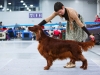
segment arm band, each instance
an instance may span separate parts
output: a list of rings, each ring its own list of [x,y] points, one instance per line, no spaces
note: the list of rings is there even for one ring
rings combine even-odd
[[[85,26],[82,27],[82,28],[88,35],[89,37],[91,35],[89,31],[87,30]]]
[[[44,19],[43,21],[41,21],[38,25],[42,26],[47,23]]]

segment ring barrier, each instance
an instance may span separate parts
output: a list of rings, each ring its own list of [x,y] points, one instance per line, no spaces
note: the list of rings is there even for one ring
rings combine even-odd
[[[49,24],[45,24],[45,26],[50,26],[59,25],[59,23],[47,23]],[[86,25],[91,24],[100,24],[100,22],[85,22]],[[18,26],[34,26],[34,24],[18,24]],[[4,27],[14,27],[16,25],[7,25],[3,26],[0,26],[1,28]],[[67,21],[66,23],[60,23],[63,25],[67,25]]]
[[[16,30],[14,29],[15,25],[7,25],[3,26],[0,26],[0,28],[6,27],[7,28],[12,28],[14,33],[14,35],[16,35],[20,33],[22,34],[22,40],[27,39],[32,39],[31,35],[32,37],[32,35],[29,31],[25,32],[23,31],[25,30]],[[87,26],[92,25],[90,26],[100,24],[100,22],[86,22],[85,23]],[[97,34],[96,30],[100,29],[100,26],[96,27],[97,26],[90,28],[87,29],[90,31],[94,32],[94,29]],[[48,23],[43,26],[47,27],[46,26],[48,27],[49,26],[54,26],[58,25],[59,26],[59,23]],[[2,32],[0,32],[0,39],[5,39],[6,37],[6,33]],[[18,24],[17,28],[18,27],[25,26],[34,26],[34,24]],[[62,25],[66,27],[67,23],[68,22],[64,23],[61,23]],[[60,30],[65,30],[67,28],[63,28]],[[52,29],[47,29],[50,30],[54,30]],[[47,28],[45,28],[45,29],[46,29]],[[59,28],[59,29],[60,29],[61,28]],[[10,30],[9,29],[9,31],[10,31]]]

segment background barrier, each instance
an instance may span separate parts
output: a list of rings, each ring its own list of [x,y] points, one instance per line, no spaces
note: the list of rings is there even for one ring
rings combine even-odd
[[[7,30],[8,35],[10,36],[11,35],[10,39],[13,35],[14,39],[16,37],[18,37],[18,35],[22,34],[22,38],[21,36],[22,40],[26,39],[24,40],[29,39],[31,40],[32,38],[32,34],[27,30],[26,32],[26,29],[21,29],[17,30],[15,29],[16,25],[7,25],[3,26],[0,26],[0,28],[13,28],[10,30]],[[100,41],[100,40],[97,34],[100,33],[100,24],[99,26],[100,22],[85,22],[87,28],[92,34],[96,34],[96,37],[97,41]],[[67,23],[61,23],[62,27],[62,28],[56,28],[58,29],[62,30],[61,31],[60,39],[65,39],[66,27]],[[45,27],[44,31],[45,30],[50,30],[48,31],[52,30],[57,29],[55,28],[53,29],[54,28],[50,29],[51,25],[53,27],[57,26],[57,27],[61,25],[58,23],[49,23],[44,25]],[[34,24],[18,24],[17,27],[22,27],[23,26],[27,28],[29,26],[34,26]],[[5,38],[4,36],[2,37],[1,38],[1,39],[5,39],[6,35],[5,34]],[[24,34],[26,35],[27,32],[28,37],[25,37]],[[11,34],[11,30],[13,32],[13,34]],[[0,32],[3,33],[1,30]],[[46,29],[47,27],[48,29]],[[49,27],[50,28],[48,28],[48,27]],[[88,28],[89,27],[91,28]],[[8,34],[8,32],[9,32],[9,33]]]
[[[5,40],[6,38],[6,33],[4,32],[0,32],[0,39],[1,39]]]
[[[47,23],[49,24],[45,24],[45,26],[50,26],[59,25],[59,23],[49,23],[51,24]],[[85,22],[86,25],[93,24],[99,24],[100,22]],[[34,26],[34,24],[18,24],[18,26]],[[3,25],[5,26],[0,26],[1,27],[14,27],[16,25]],[[68,24],[66,23],[60,23],[65,26]]]

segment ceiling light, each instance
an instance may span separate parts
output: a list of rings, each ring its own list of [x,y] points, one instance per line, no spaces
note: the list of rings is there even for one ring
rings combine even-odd
[[[26,9],[29,10],[29,8]]]
[[[30,5],[30,7],[33,7],[33,5]]]
[[[2,4],[1,6],[0,4],[0,8],[3,8]]]
[[[24,6],[27,7],[27,5]]]
[[[1,10],[4,11],[6,9],[4,8]]]
[[[31,9],[27,10],[30,11],[31,11]]]
[[[9,11],[11,12],[13,10],[10,9]]]
[[[9,10],[9,8],[6,9]]]
[[[24,2],[23,5],[26,5]]]
[[[11,3],[8,3],[8,5],[11,5]]]
[[[22,0],[19,2],[23,3],[25,1]]]

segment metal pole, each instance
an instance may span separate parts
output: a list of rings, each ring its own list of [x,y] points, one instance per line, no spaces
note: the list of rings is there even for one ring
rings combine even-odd
[[[4,0],[4,12],[8,11],[7,10],[7,0]]]

